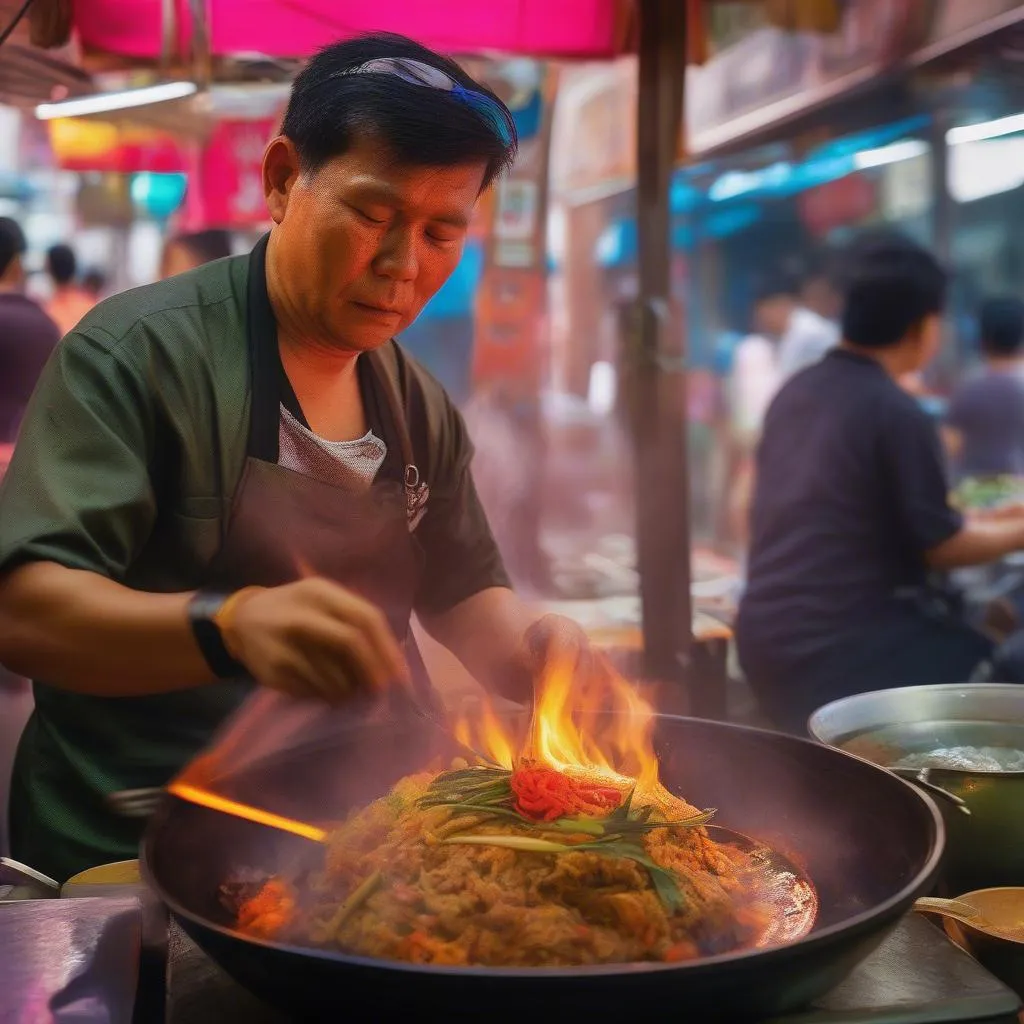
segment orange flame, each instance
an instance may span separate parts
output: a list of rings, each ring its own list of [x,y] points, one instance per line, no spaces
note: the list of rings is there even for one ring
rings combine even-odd
[[[295,834],[315,842],[326,842],[328,834],[324,829],[307,823],[286,817],[218,795],[206,789],[175,780],[167,786],[168,791],[187,801],[273,828]]]
[[[589,779],[606,782],[625,791],[635,786],[637,795],[652,803],[668,796],[659,781],[658,760],[653,746],[654,710],[632,685],[605,663],[582,678],[569,661],[553,661],[537,685],[533,712],[526,737],[515,755],[516,745],[509,731],[486,702],[474,720],[463,718],[456,724],[455,735],[463,745],[476,749],[503,767],[512,768],[520,759],[543,763],[560,772],[585,776]]]
[[[465,747],[483,754],[496,764],[511,770],[516,759],[513,752],[514,745],[503,725],[498,719],[490,703],[485,699],[482,704],[477,722],[472,722],[465,715],[457,720],[453,731],[456,739]]]

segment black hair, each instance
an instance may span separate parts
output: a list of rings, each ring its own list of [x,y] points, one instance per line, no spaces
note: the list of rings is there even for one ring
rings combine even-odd
[[[926,318],[941,313],[945,305],[949,277],[934,255],[924,247],[897,232],[882,231],[865,234],[855,240],[845,254],[843,274],[844,305],[842,315],[842,333],[845,341],[866,348],[887,348],[895,345]]]
[[[756,286],[754,292],[754,300],[755,304],[783,297],[796,298],[799,294],[801,281],[798,275],[784,270],[779,270],[763,278]]]
[[[14,259],[24,253],[27,247],[25,237],[19,225],[12,219],[5,217],[0,217],[0,276],[6,273]]]
[[[97,267],[86,269],[82,276],[82,284],[84,288],[93,293],[98,294],[102,292],[106,286],[107,280],[107,275],[103,270]]]
[[[980,343],[983,352],[992,356],[1013,356],[1019,353],[1024,343],[1024,302],[1014,297],[994,297],[988,299],[981,305],[979,316]]]
[[[490,89],[470,77],[457,63],[402,35],[375,32],[332,44],[316,53],[295,79],[281,131],[295,144],[302,169],[313,173],[329,161],[345,153],[362,138],[380,140],[400,164],[417,167],[444,167],[480,161],[486,164],[484,188],[513,163],[518,145],[512,114]],[[419,85],[387,73],[346,73],[381,57],[414,60],[440,70],[465,91],[485,100],[486,112],[443,89]]]
[[[170,240],[170,244],[180,245],[186,249],[201,263],[206,263],[232,255],[232,244],[231,233],[225,229],[209,229],[201,231],[177,235]]]
[[[811,253],[803,268],[800,281],[801,287],[805,288],[813,283],[822,282],[834,288],[839,288],[838,257],[835,251],[830,247],[821,246]]]
[[[57,285],[67,285],[73,281],[77,272],[77,261],[74,251],[68,246],[64,244],[58,244],[53,246],[48,250],[46,260],[48,272]]]

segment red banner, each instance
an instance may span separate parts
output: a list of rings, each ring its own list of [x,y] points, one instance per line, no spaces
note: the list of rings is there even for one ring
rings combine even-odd
[[[873,182],[861,174],[852,174],[835,180],[801,194],[798,201],[801,217],[811,232],[822,237],[835,228],[846,225],[855,225],[872,216],[876,211],[878,204],[877,191]]]
[[[274,118],[252,121],[224,121],[220,123],[211,139],[194,161],[181,226],[182,230],[193,231],[211,227],[238,228],[259,226],[268,220],[262,185],[262,161],[265,147],[278,125]]]

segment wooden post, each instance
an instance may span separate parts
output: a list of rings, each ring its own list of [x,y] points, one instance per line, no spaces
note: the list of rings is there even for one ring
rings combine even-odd
[[[72,0],[35,0],[27,13],[30,31],[30,40],[32,45],[46,49],[51,49],[65,46],[70,42],[73,24]]]
[[[680,136],[686,56],[686,5],[676,0],[640,0],[637,196],[639,287],[636,314],[627,340],[635,463],[638,562],[643,620],[645,677],[681,687],[685,682],[692,642],[692,615],[690,591],[690,518],[686,432],[686,385],[682,317],[673,316],[670,288],[670,184]]]

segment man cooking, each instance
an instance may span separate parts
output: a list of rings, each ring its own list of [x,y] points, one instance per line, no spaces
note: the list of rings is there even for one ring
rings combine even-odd
[[[97,863],[136,855],[138,827],[107,809],[111,791],[167,783],[257,683],[299,697],[335,701],[388,686],[429,702],[429,687],[407,630],[411,613],[483,683],[512,696],[528,695],[532,653],[554,642],[580,648],[573,624],[534,617],[512,591],[468,472],[472,452],[461,418],[440,387],[390,339],[408,326],[457,265],[478,196],[515,157],[515,130],[506,107],[452,62],[401,36],[375,35],[335,44],[316,55],[297,78],[279,136],[266,148],[262,181],[273,228],[249,255],[225,259],[103,302],[62,343],[40,381],[0,496],[0,660],[35,683],[36,711],[18,748],[11,807],[13,855],[60,879]]]

